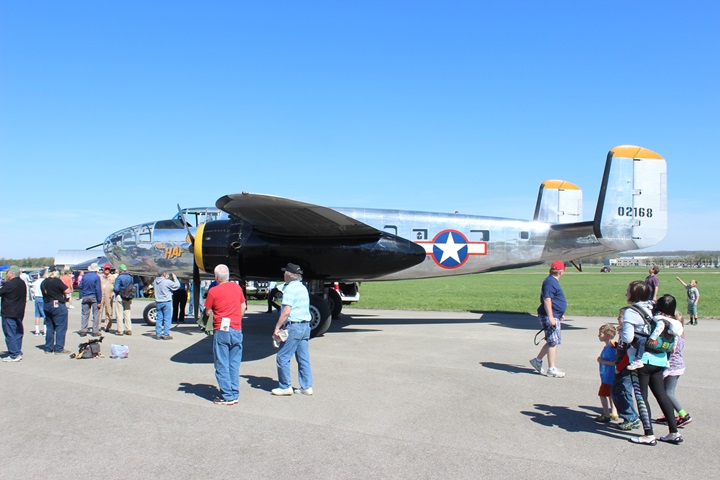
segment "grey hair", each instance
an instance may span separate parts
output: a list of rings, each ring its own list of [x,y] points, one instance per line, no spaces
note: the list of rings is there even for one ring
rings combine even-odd
[[[214,272],[215,275],[219,283],[220,282],[225,282],[229,280],[229,269],[226,265],[222,264],[220,264],[215,267]]]
[[[291,280],[291,281],[298,280],[302,280],[302,275],[289,272],[284,272],[288,275]]]

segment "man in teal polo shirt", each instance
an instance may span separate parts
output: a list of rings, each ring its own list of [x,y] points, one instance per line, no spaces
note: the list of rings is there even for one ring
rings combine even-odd
[[[278,396],[288,396],[298,393],[306,395],[313,395],[313,383],[309,352],[310,325],[311,315],[309,309],[309,293],[302,281],[302,269],[296,264],[289,263],[282,270],[284,274],[285,285],[283,289],[283,295],[281,313],[273,334],[277,337],[280,329],[285,325],[288,335],[287,340],[281,345],[276,357],[279,387],[272,390],[272,394]],[[293,354],[298,362],[298,376],[300,388],[293,390],[291,378],[290,365]]]

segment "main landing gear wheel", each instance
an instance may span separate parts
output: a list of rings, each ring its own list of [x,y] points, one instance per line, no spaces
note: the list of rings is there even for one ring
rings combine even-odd
[[[312,294],[310,296],[310,308],[309,308],[311,316],[310,325],[311,331],[310,336],[315,337],[322,336],[329,328],[332,318],[330,307],[326,301],[322,297]]]
[[[157,305],[156,302],[152,302],[146,306],[143,312],[143,318],[147,325],[151,326],[155,326],[156,324]]]
[[[327,303],[330,309],[331,313],[332,319],[338,319],[343,307],[341,296],[335,289],[329,289],[327,297]]]

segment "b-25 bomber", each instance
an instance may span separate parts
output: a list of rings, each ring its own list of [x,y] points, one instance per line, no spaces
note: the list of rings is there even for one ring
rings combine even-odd
[[[233,277],[239,280],[278,279],[282,267],[289,262],[301,265],[304,271],[303,279],[311,292],[312,336],[322,335],[343,307],[339,295],[332,288],[333,282],[381,281],[462,275],[532,266],[557,260],[578,261],[591,256],[650,247],[663,239],[667,229],[667,176],[665,158],[652,151],[641,147],[625,145],[613,148],[608,153],[594,219],[582,221],[582,190],[573,183],[550,179],[541,184],[532,221],[470,215],[361,208],[331,208],[275,196],[247,193],[225,195],[217,200],[216,208],[186,209],[171,219],[145,223],[121,230],[108,236],[103,245],[105,255],[116,265],[125,262],[131,274],[151,276],[161,268],[172,269],[179,277],[194,278],[196,290],[202,275],[211,277],[215,266],[222,263],[229,267]]]

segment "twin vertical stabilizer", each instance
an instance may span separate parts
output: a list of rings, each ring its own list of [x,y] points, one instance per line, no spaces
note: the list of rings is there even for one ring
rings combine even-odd
[[[667,169],[665,159],[657,153],[641,147],[625,145],[612,148],[608,155],[593,226],[595,235],[600,243],[612,250],[619,251],[647,248],[660,242],[665,236],[667,229]]]
[[[576,223],[582,221],[582,192],[579,187],[569,182],[560,180],[547,180],[541,184],[538,195],[534,216],[533,220],[553,224],[559,224]]]

